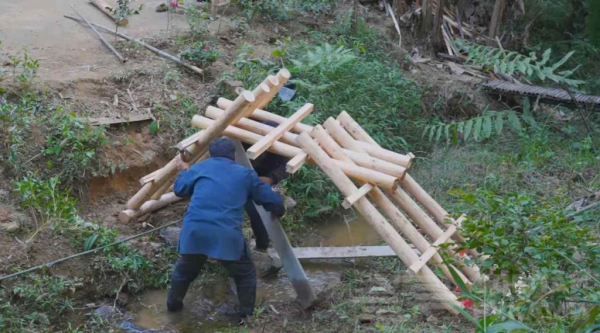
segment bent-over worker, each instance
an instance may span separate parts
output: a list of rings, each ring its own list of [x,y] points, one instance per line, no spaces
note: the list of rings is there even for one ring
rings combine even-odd
[[[247,245],[242,232],[244,205],[251,200],[261,205],[267,210],[279,216],[283,215],[285,211],[280,195],[272,190],[270,186],[260,180],[255,171],[235,163],[235,146],[229,138],[221,138],[212,142],[209,147],[210,158],[192,166],[177,158],[178,169],[183,170],[175,181],[174,192],[178,197],[192,198],[183,219],[183,225],[178,246],[179,258],[175,266],[167,302],[168,311],[174,312],[182,309],[183,301],[189,286],[198,275],[208,257],[218,260],[228,271],[235,283],[240,305],[239,314],[242,319],[253,314],[256,295],[256,271]]]
[[[267,151],[251,162],[254,169],[262,181],[272,186],[276,185],[287,178],[286,165],[289,159],[283,156],[271,153]],[[253,202],[249,200],[244,206],[249,218],[251,227],[256,240],[256,250],[261,251],[265,251],[269,245],[269,236],[262,220]],[[273,121],[266,120],[262,123],[276,128],[279,124]],[[246,150],[251,146],[244,144]]]

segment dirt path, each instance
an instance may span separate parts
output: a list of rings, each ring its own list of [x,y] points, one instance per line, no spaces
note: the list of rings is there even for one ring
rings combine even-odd
[[[38,77],[43,81],[67,81],[77,79],[89,79],[102,78],[133,65],[132,63],[122,64],[98,39],[92,31],[73,21],[63,18],[64,14],[76,16],[69,6],[73,6],[91,22],[108,27],[114,27],[113,21],[86,0],[29,0],[13,1],[3,0],[0,12],[0,39],[2,43],[2,53],[13,55],[21,53],[26,48],[31,57],[40,60],[41,67]],[[166,35],[167,13],[159,13],[154,10],[163,0],[136,0],[135,6],[143,3],[144,7],[140,15],[132,17],[128,26],[119,30],[136,37]],[[180,29],[186,27],[185,15],[174,14],[173,19],[173,27]],[[108,41],[114,41],[113,37],[106,35]]]

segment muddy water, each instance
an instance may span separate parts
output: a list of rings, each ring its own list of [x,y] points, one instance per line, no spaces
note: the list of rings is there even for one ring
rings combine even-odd
[[[165,308],[167,294],[167,290],[155,290],[147,292],[140,296],[132,309],[134,324],[145,329],[162,329],[185,333],[190,332],[210,332],[229,325],[227,321],[223,319],[232,309],[235,299],[233,284],[226,278],[218,277],[209,281],[196,281],[186,296],[184,310],[177,314],[169,314]],[[320,224],[315,227],[314,231],[305,236],[306,240],[302,246],[334,246],[375,245],[380,244],[380,238],[365,222],[359,219],[355,219],[348,221],[338,221]],[[309,278],[311,285],[317,293],[334,284],[338,283],[344,270],[355,267],[356,263],[345,260],[333,261],[303,261],[303,266]],[[295,298],[295,293],[288,277],[283,272],[274,278],[258,279],[257,292],[257,305],[264,302],[275,303],[292,303]]]

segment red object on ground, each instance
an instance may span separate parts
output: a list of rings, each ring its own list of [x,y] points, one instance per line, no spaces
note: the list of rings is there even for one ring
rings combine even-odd
[[[455,287],[455,292],[460,293],[461,293],[461,291],[460,287],[456,286]]]
[[[474,302],[470,299],[466,299],[462,301],[464,307],[468,309],[472,308],[474,304]]]
[[[467,251],[466,248],[465,250],[459,251],[459,255],[461,256],[465,256]]]
[[[210,49],[210,47],[209,46],[205,46],[204,50],[205,49],[207,51],[211,50]]]

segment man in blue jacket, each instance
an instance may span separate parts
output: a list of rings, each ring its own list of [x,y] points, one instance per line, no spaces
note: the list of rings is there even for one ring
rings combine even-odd
[[[253,315],[256,296],[256,272],[249,250],[242,233],[242,228],[245,204],[250,200],[281,217],[285,212],[281,196],[272,190],[270,186],[260,180],[255,171],[235,163],[235,146],[229,138],[221,138],[212,142],[209,147],[210,158],[192,166],[178,159],[177,164],[181,172],[174,184],[174,192],[180,198],[192,198],[183,219],[183,226],[180,236],[178,250],[180,257],[175,266],[167,302],[168,311],[174,312],[182,309],[185,295],[189,286],[198,275],[208,257],[218,260],[228,271],[233,278],[236,285],[240,306],[239,313],[242,318]]]

